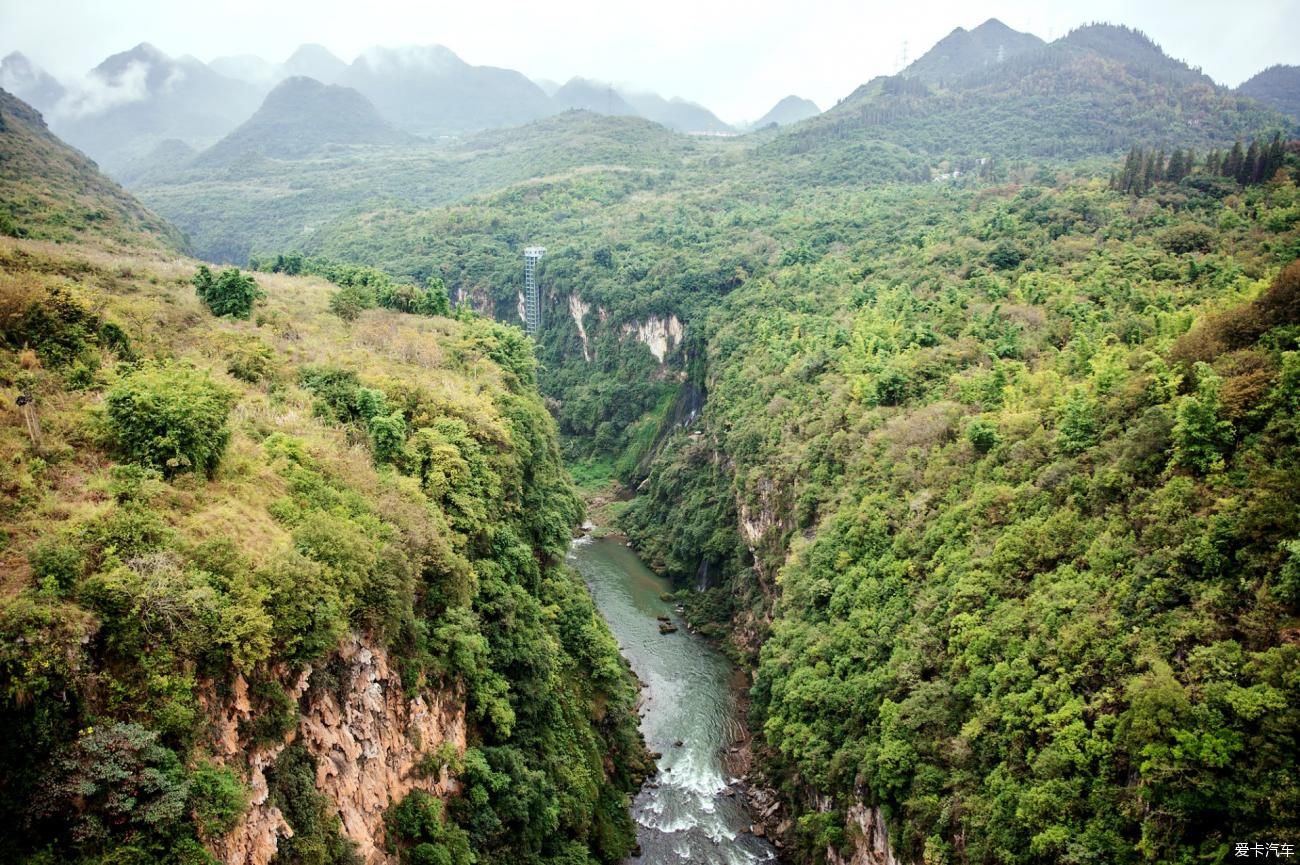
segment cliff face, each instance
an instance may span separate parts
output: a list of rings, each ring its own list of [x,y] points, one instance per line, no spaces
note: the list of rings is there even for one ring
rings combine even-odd
[[[846,815],[846,826],[853,849],[851,854],[846,857],[833,848],[828,848],[826,862],[830,865],[902,865],[894,855],[889,844],[888,834],[883,815],[879,809],[856,803],[848,808]]]
[[[344,835],[357,843],[359,853],[367,865],[386,865],[396,860],[383,851],[383,815],[388,806],[417,788],[444,797],[456,791],[456,782],[445,775],[428,775],[421,769],[427,758],[448,743],[462,756],[467,745],[464,700],[454,693],[432,693],[410,698],[404,692],[397,672],[390,668],[387,652],[354,635],[337,651],[335,669],[339,671],[337,689],[311,689],[312,667],[284,684],[291,699],[305,700],[299,724],[282,742],[270,747],[253,747],[239,735],[240,723],[253,717],[246,680],[237,676],[231,694],[222,701],[209,694],[206,707],[214,720],[213,745],[217,762],[246,768],[246,776],[251,790],[250,805],[241,823],[224,837],[211,842],[211,850],[225,865],[268,865],[278,849],[279,840],[293,834],[280,809],[271,803],[265,772],[287,745],[299,740],[317,762],[316,787],[337,805]]]

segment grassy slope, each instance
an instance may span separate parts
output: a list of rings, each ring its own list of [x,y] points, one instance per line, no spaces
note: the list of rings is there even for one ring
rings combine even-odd
[[[61,241],[92,237],[124,244],[178,248],[182,240],[174,228],[142,206],[122,188],[99,173],[94,163],[77,151],[62,144],[47,128],[39,113],[5,91],[0,93],[0,233]]]

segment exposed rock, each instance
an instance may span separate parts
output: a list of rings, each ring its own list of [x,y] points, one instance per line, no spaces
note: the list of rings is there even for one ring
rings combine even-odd
[[[646,345],[659,363],[663,364],[670,351],[682,341],[684,332],[682,323],[675,314],[666,319],[654,315],[644,322],[631,322],[623,325],[622,331],[625,336],[635,335],[638,340]]]
[[[200,699],[213,721],[211,746],[215,763],[244,769],[251,802],[243,821],[224,837],[208,844],[223,865],[269,865],[278,848],[279,840],[293,834],[282,812],[270,802],[265,772],[288,744],[299,739],[317,762],[316,787],[336,804],[345,835],[357,843],[360,856],[369,865],[389,865],[395,860],[383,851],[383,811],[416,788],[444,797],[457,791],[457,782],[445,775],[429,776],[420,771],[427,757],[449,742],[459,756],[466,749],[466,722],[463,696],[453,693],[426,693],[410,699],[403,690],[398,674],[390,668],[387,653],[354,635],[337,651],[342,666],[338,690],[310,692],[297,728],[274,746],[255,748],[239,735],[240,722],[251,720],[253,713],[244,677],[236,676],[229,695],[220,700],[211,686]],[[297,701],[307,694],[312,672],[310,666],[285,687],[289,697]],[[288,671],[271,671],[283,681]]]
[[[575,293],[569,296],[569,307],[570,313],[576,325],[581,341],[584,361],[590,362],[588,337],[584,323],[584,318],[590,311],[590,305],[582,301],[581,297]]]
[[[827,848],[827,865],[901,865],[900,860],[895,857],[889,843],[887,828],[879,808],[865,806],[855,802],[848,810],[846,816],[846,827],[853,846],[853,853],[847,858],[842,857],[834,847]]]
[[[456,782],[445,775],[425,778],[418,770],[424,759],[449,741],[459,756],[466,748],[465,700],[458,694],[428,693],[408,699],[396,672],[390,669],[386,652],[353,639],[339,651],[351,678],[340,691],[342,703],[330,692],[313,701],[300,722],[299,733],[307,749],[317,761],[317,787],[338,804],[344,834],[358,843],[358,852],[369,865],[391,861],[382,851],[384,810],[418,788],[444,797],[458,789]]]

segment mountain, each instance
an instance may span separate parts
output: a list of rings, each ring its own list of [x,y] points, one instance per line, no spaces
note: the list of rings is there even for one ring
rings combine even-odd
[[[21,53],[15,51],[4,57],[0,64],[0,87],[42,112],[50,112],[66,94],[66,90],[60,82]]]
[[[1300,66],[1290,65],[1274,65],[1260,72],[1237,88],[1237,92],[1270,106],[1294,119],[1300,124]]]
[[[258,86],[268,86],[275,78],[277,71],[276,65],[258,56],[250,54],[241,54],[214,58],[207,64],[212,70],[226,77]]]
[[[554,113],[555,108],[543,90],[520,73],[512,70],[467,64],[446,47],[436,45],[404,49],[372,48],[356,59],[337,82],[354,88],[366,96],[384,116],[400,129],[422,135],[458,135],[487,128],[518,125]]]
[[[91,237],[133,244],[162,245],[175,250],[183,245],[178,232],[97,170],[95,164],[52,134],[36,109],[0,88],[0,234],[67,241]]]
[[[784,152],[805,152],[822,147],[851,147],[856,140],[879,139],[922,153],[969,159],[997,156],[1075,157],[1120,151],[1136,144],[1206,148],[1289,128],[1293,124],[1276,112],[1214,84],[1206,75],[1166,55],[1152,40],[1134,29],[1110,25],[1089,25],[1041,49],[1026,51],[945,80],[942,89],[915,75],[877,78],[863,85],[836,106],[768,145]]]
[[[325,48],[317,44],[302,44],[276,71],[277,80],[297,76],[304,76],[328,84],[337,83],[347,71],[348,65]]]
[[[958,27],[905,69],[901,75],[934,84],[940,84],[1003,62],[1011,58],[1043,47],[1046,43],[1036,36],[1014,30],[996,19],[990,19],[971,31]]]
[[[729,133],[735,130],[702,105],[678,98],[666,99],[653,92],[618,89],[618,93],[637,115],[684,133]]]
[[[134,189],[143,184],[147,184],[172,175],[180,168],[189,164],[199,151],[185,142],[174,138],[160,140],[154,147],[144,154],[118,167],[115,173],[116,178],[126,187]]]
[[[223,162],[189,161],[171,170],[142,171],[132,191],[186,232],[196,254],[210,261],[244,263],[253,255],[308,249],[314,234],[345,215],[385,206],[404,208],[449,204],[541,177],[582,174],[607,166],[618,166],[629,184],[641,183],[644,177],[679,168],[685,156],[695,153],[702,143],[638,117],[612,117],[571,110],[523,126],[487,130],[456,141],[421,141],[406,145],[355,145],[344,148],[324,147],[302,159],[258,159]]]
[[[560,83],[549,79],[541,78],[537,78],[532,81],[549,96],[553,96],[556,91],[561,87]]]
[[[776,103],[766,114],[753,124],[751,128],[758,129],[773,124],[780,126],[790,125],[822,113],[816,104],[811,101],[795,95],[788,95]]]
[[[196,158],[196,164],[214,166],[246,163],[259,158],[294,159],[311,155],[330,145],[405,144],[416,141],[415,137],[399,131],[381,117],[372,104],[356,90],[338,85],[327,85],[308,77],[290,77],[271,91],[255,114],[232,132]]]
[[[111,173],[148,153],[161,140],[174,138],[196,147],[208,146],[234,128],[257,108],[262,91],[255,85],[225,77],[192,57],[171,58],[145,42],[128,51],[113,55],[90,72],[83,88],[70,93],[51,117],[52,128],[63,138],[87,153]]]
[[[562,110],[585,110],[611,116],[638,115],[637,110],[611,85],[575,76],[558,89],[551,97],[555,104]]]

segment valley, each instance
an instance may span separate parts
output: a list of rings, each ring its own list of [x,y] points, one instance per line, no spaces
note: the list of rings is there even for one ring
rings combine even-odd
[[[1017,865],[1227,862],[1239,842],[1300,842],[1300,131],[1292,67],[1276,65],[1230,90],[1128,26],[1089,23],[1049,41],[994,20],[954,31],[897,73],[866,80],[826,110],[792,95],[743,130],[697,104],[577,77],[562,85],[464,61],[445,46],[369,49],[350,63],[309,44],[278,65],[247,54],[202,63],[143,45],[104,61],[91,76],[120,96],[89,110],[86,93],[12,54],[0,69],[0,712],[0,826],[0,859],[26,865],[579,865],[784,862],[788,865]],[[524,333],[523,249],[540,245],[541,327]]]

